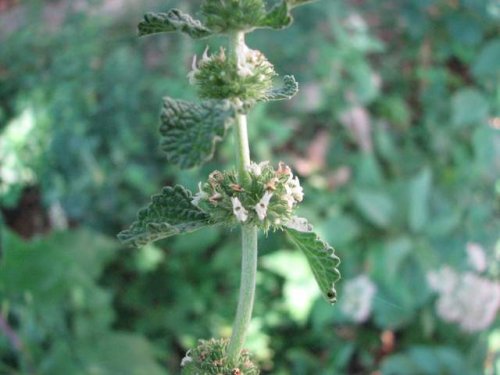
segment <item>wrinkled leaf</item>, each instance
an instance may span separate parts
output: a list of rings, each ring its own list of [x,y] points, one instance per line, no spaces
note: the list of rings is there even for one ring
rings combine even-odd
[[[315,0],[283,0],[274,6],[261,21],[258,26],[263,27],[267,27],[275,29],[282,29],[287,27],[291,25],[293,21],[293,17],[291,13],[292,9],[295,7],[314,1]]]
[[[164,187],[161,193],[152,197],[150,205],[139,212],[137,220],[132,224],[130,228],[119,233],[118,238],[124,243],[139,247],[151,242],[182,233],[195,231],[210,224],[210,216],[191,203],[193,193],[178,184],[176,187]]]
[[[322,293],[327,300],[332,304],[336,302],[336,295],[335,284],[340,278],[340,273],[337,267],[341,261],[335,254],[333,248],[325,242],[320,239],[314,232],[304,232],[289,228],[285,229],[291,240],[305,255]]]
[[[236,115],[235,110],[228,101],[204,101],[199,104],[181,100],[177,100],[167,97],[164,102],[161,118],[160,132],[162,136],[161,147],[166,154],[168,159],[182,168],[190,168],[201,164],[211,159],[215,151],[215,144],[224,138],[227,129],[232,123]]]
[[[283,78],[284,83],[282,87],[278,88],[274,88],[267,93],[265,100],[269,101],[288,100],[294,97],[298,93],[299,87],[298,83],[292,75],[288,75]]]
[[[144,16],[144,20],[139,23],[138,28],[139,36],[144,36],[158,33],[179,31],[184,33],[195,39],[205,38],[209,36],[213,33],[199,21],[194,19],[189,15],[177,9],[173,9],[166,13],[154,13],[152,12],[148,13]]]

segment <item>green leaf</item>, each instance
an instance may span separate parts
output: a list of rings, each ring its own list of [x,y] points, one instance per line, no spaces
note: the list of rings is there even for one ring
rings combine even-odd
[[[181,100],[177,100],[167,97],[164,101],[161,117],[160,132],[162,136],[161,147],[166,154],[168,159],[182,168],[190,168],[201,164],[211,159],[215,151],[215,146],[218,141],[222,140],[226,133],[227,128],[231,125],[236,115],[236,111],[228,101],[204,101],[199,104]]]
[[[156,360],[158,354],[153,345],[140,335],[121,332],[107,332],[94,337],[90,340],[78,341],[71,341],[70,351],[67,342],[56,342],[50,353],[50,360],[46,361],[46,365],[43,374],[111,374],[134,375],[146,374],[151,375],[166,375],[167,373]],[[91,370],[82,372],[82,368]]]
[[[299,88],[298,82],[296,81],[294,76],[288,75],[283,78],[284,83],[282,87],[273,89],[269,91],[266,95],[265,100],[269,101],[288,100],[292,99],[298,92]]]
[[[459,90],[451,99],[452,113],[452,122],[457,126],[477,125],[486,120],[489,112],[489,105],[487,100],[482,93],[475,89],[468,88]]]
[[[413,232],[417,232],[423,229],[429,218],[428,212],[429,210],[429,196],[431,191],[432,173],[429,168],[424,168],[421,172],[410,181],[409,190],[409,214],[408,219],[410,228]]]
[[[13,307],[13,312],[21,310],[25,312],[20,315],[19,333],[34,345],[30,327],[36,327],[36,335],[43,337],[47,335],[57,335],[65,324],[65,319],[70,318],[73,322],[72,333],[80,337],[86,337],[98,334],[107,329],[113,320],[113,312],[111,306],[112,294],[99,287],[96,282],[105,267],[116,253],[120,245],[116,240],[92,231],[80,229],[74,231],[62,232],[54,232],[47,236],[39,237],[29,241],[23,240],[13,233],[7,231],[0,266],[0,298]],[[60,372],[46,372],[51,374]]]
[[[314,1],[315,0],[283,0],[274,6],[260,22],[259,27],[267,27],[275,29],[282,29],[287,27],[291,25],[293,21],[293,17],[291,13],[292,9],[298,6]]]
[[[180,31],[188,35],[194,39],[199,39],[207,37],[211,35],[212,31],[206,27],[198,20],[193,19],[190,15],[184,13],[177,9],[173,9],[166,13],[154,13],[152,12],[148,13],[144,16],[144,20],[139,23],[138,28],[139,36],[151,35],[156,33]]]
[[[433,347],[429,346],[414,345],[404,352],[386,357],[382,363],[382,373],[385,375],[400,375],[403,368],[406,375],[423,375],[446,374],[470,374],[472,373],[468,365],[464,360],[463,356],[457,350],[450,347],[438,346]]]
[[[498,79],[500,79],[500,70],[498,64],[500,60],[500,38],[497,38],[486,44],[479,53],[472,66],[472,72],[474,76],[485,81],[490,80],[491,83],[498,82]]]
[[[137,220],[132,224],[130,228],[119,233],[118,238],[124,243],[139,247],[151,242],[182,233],[194,231],[211,224],[210,220],[210,216],[191,203],[193,193],[178,184],[176,187],[164,187],[161,193],[152,197],[150,205],[139,212]]]
[[[289,228],[286,231],[292,241],[305,255],[322,293],[327,300],[332,304],[336,302],[336,295],[335,284],[340,278],[340,273],[337,267],[341,260],[336,256],[332,247],[322,240],[313,232],[304,232]]]
[[[285,281],[283,288],[283,294],[284,302],[294,320],[302,324],[306,322],[309,316],[312,307],[319,294],[315,281],[307,260],[300,253],[287,250],[279,250],[260,258],[263,267],[283,277]]]
[[[354,201],[357,206],[363,215],[367,219],[376,225],[383,228],[387,227],[390,223],[395,210],[393,202],[388,194],[381,192],[363,189],[359,189],[354,192]]]

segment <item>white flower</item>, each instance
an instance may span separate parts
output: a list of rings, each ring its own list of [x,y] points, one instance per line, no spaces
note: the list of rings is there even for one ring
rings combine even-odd
[[[192,204],[196,206],[198,206],[201,200],[205,200],[208,199],[208,194],[202,190],[202,184],[200,181],[198,185],[199,190],[193,197],[191,201]]]
[[[294,199],[295,201],[300,202],[303,200],[303,189],[300,184],[300,182],[297,176],[293,177],[291,174],[288,180],[285,185],[286,194],[291,195]]]
[[[340,307],[343,312],[353,321],[359,323],[365,322],[370,316],[372,309],[373,298],[375,295],[377,290],[376,286],[367,275],[361,275],[345,282],[342,301]]]
[[[267,211],[270,200],[272,198],[273,194],[272,192],[266,191],[261,199],[254,208],[260,220],[263,221],[267,215]]]
[[[289,209],[292,209],[296,201],[295,201],[294,197],[290,194],[286,194],[281,197],[287,202],[287,204]],[[286,185],[285,186],[286,188]]]
[[[208,53],[209,47],[207,46],[204,51],[202,57],[202,59],[201,63],[207,62],[210,58],[208,55]]]
[[[236,51],[237,55],[237,67],[238,75],[242,77],[246,77],[253,74],[254,66],[252,63],[256,58],[258,51],[255,51],[248,48],[244,43],[240,43],[240,44]],[[250,59],[250,64],[249,62]]]
[[[195,76],[198,72],[199,70],[197,66],[197,56],[195,55],[193,56],[192,65],[192,69],[187,75],[190,84],[194,85],[196,83],[196,79]]]
[[[286,224],[287,227],[301,232],[311,232],[312,230],[312,225],[306,220],[308,219],[297,217],[298,216],[293,216]]]
[[[443,267],[441,270],[431,273],[428,278],[431,288],[438,291],[439,297],[436,303],[436,310],[438,315],[445,321],[458,324],[460,328],[467,332],[476,332],[481,331],[489,327],[495,319],[497,312],[500,307],[500,283],[489,280],[471,272],[460,274],[448,267]]]
[[[303,189],[300,184],[299,180],[297,176],[296,176],[292,179],[290,179],[288,183],[291,188],[291,190],[293,197],[297,200],[295,201],[301,202],[303,199],[304,194],[303,193]]]
[[[439,293],[451,293],[456,287],[459,281],[459,276],[452,268],[448,266],[443,266],[440,270],[436,271],[430,271],[427,275],[427,281],[431,289]]]
[[[237,197],[231,197],[231,200],[233,208],[233,212],[237,219],[241,222],[245,222],[248,218],[248,212],[242,205],[240,201]]]
[[[251,162],[249,166],[246,167],[247,171],[257,177],[259,177],[262,173],[263,168],[265,168],[269,163],[269,161],[264,161],[258,164],[254,162]]]
[[[187,75],[190,84],[194,85],[196,82],[196,75],[199,71],[197,59],[197,55],[193,55],[192,65],[192,69]],[[211,57],[208,56],[208,51],[209,47],[207,46],[203,53],[202,58],[199,63],[200,66],[209,61],[210,61]]]
[[[484,250],[480,244],[474,243],[467,243],[466,248],[468,256],[468,263],[472,266],[474,270],[480,273],[484,272],[487,268],[487,258]]]
[[[192,357],[190,355],[190,351],[191,353],[190,349],[186,354],[186,356],[182,359],[181,363],[181,367],[183,367],[187,364],[193,361]]]

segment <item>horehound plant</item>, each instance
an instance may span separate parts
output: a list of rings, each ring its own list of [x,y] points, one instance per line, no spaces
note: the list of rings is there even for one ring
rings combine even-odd
[[[230,127],[234,127],[237,168],[225,171],[213,171],[205,182],[199,182],[198,191],[194,195],[182,186],[164,187],[160,194],[153,196],[150,205],[139,212],[137,220],[126,230],[119,234],[120,241],[139,247],[149,242],[215,225],[230,227],[241,227],[242,245],[241,285],[235,321],[230,339],[200,340],[199,345],[188,352],[181,364],[183,374],[198,374],[251,375],[260,373],[248,352],[243,349],[246,332],[250,322],[254,299],[257,264],[257,232],[284,231],[290,239],[305,255],[323,295],[332,305],[336,300],[335,282],[341,277],[337,269],[339,261],[332,247],[320,239],[306,219],[294,215],[297,206],[303,199],[303,190],[298,179],[287,165],[281,162],[274,167],[269,161],[251,162],[247,128],[247,113],[258,103],[292,98],[298,91],[298,84],[292,75],[285,76],[281,85],[274,87],[276,73],[273,66],[261,52],[249,48],[245,43],[245,35],[258,28],[283,29],[292,24],[292,9],[310,1],[304,0],[282,0],[269,5],[266,0],[203,0],[201,10],[204,21],[197,20],[177,9],[164,13],[147,13],[139,26],[139,36],[178,31],[196,39],[201,39],[220,34],[227,37],[228,45],[211,54],[207,48],[201,58],[194,57],[191,71],[187,76],[201,98],[201,102],[189,102],[168,97],[164,98],[161,116],[161,147],[170,162],[182,168],[195,167],[211,159],[217,143],[223,139]]]

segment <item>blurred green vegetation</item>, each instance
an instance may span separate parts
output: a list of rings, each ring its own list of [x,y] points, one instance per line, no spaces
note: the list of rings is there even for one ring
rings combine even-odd
[[[259,105],[249,120],[253,160],[283,160],[293,165],[304,183],[306,197],[302,208],[324,238],[334,246],[342,260],[338,305],[330,307],[320,298],[307,268],[279,235],[262,238],[257,300],[248,345],[267,374],[370,374],[399,375],[500,373],[500,331],[491,329],[469,333],[435,313],[436,296],[426,282],[428,273],[446,264],[460,272],[470,272],[467,243],[479,244],[486,252],[487,266],[481,277],[498,280],[500,216],[500,8],[496,0],[455,0],[355,1],[323,0],[298,10],[294,27],[282,32],[257,31],[248,38],[249,46],[262,50],[282,75],[294,73],[301,84],[301,93],[291,103]],[[232,141],[224,142],[213,162],[199,169],[183,171],[167,165],[158,148],[158,116],[162,96],[195,97],[186,79],[192,54],[202,52],[206,45],[178,35],[137,39],[134,26],[145,11],[181,6],[185,11],[198,8],[199,1],[61,1],[0,2],[0,202],[4,223],[0,231],[0,374],[87,375],[176,374],[184,352],[200,338],[228,336],[235,310],[239,278],[238,235],[214,228],[166,241],[139,251],[121,248],[113,236],[130,223],[138,209],[165,184],[181,183],[193,189],[212,170],[232,163]],[[349,314],[342,301],[358,297],[343,294],[343,285],[361,275],[367,276],[376,290],[364,318]]]

